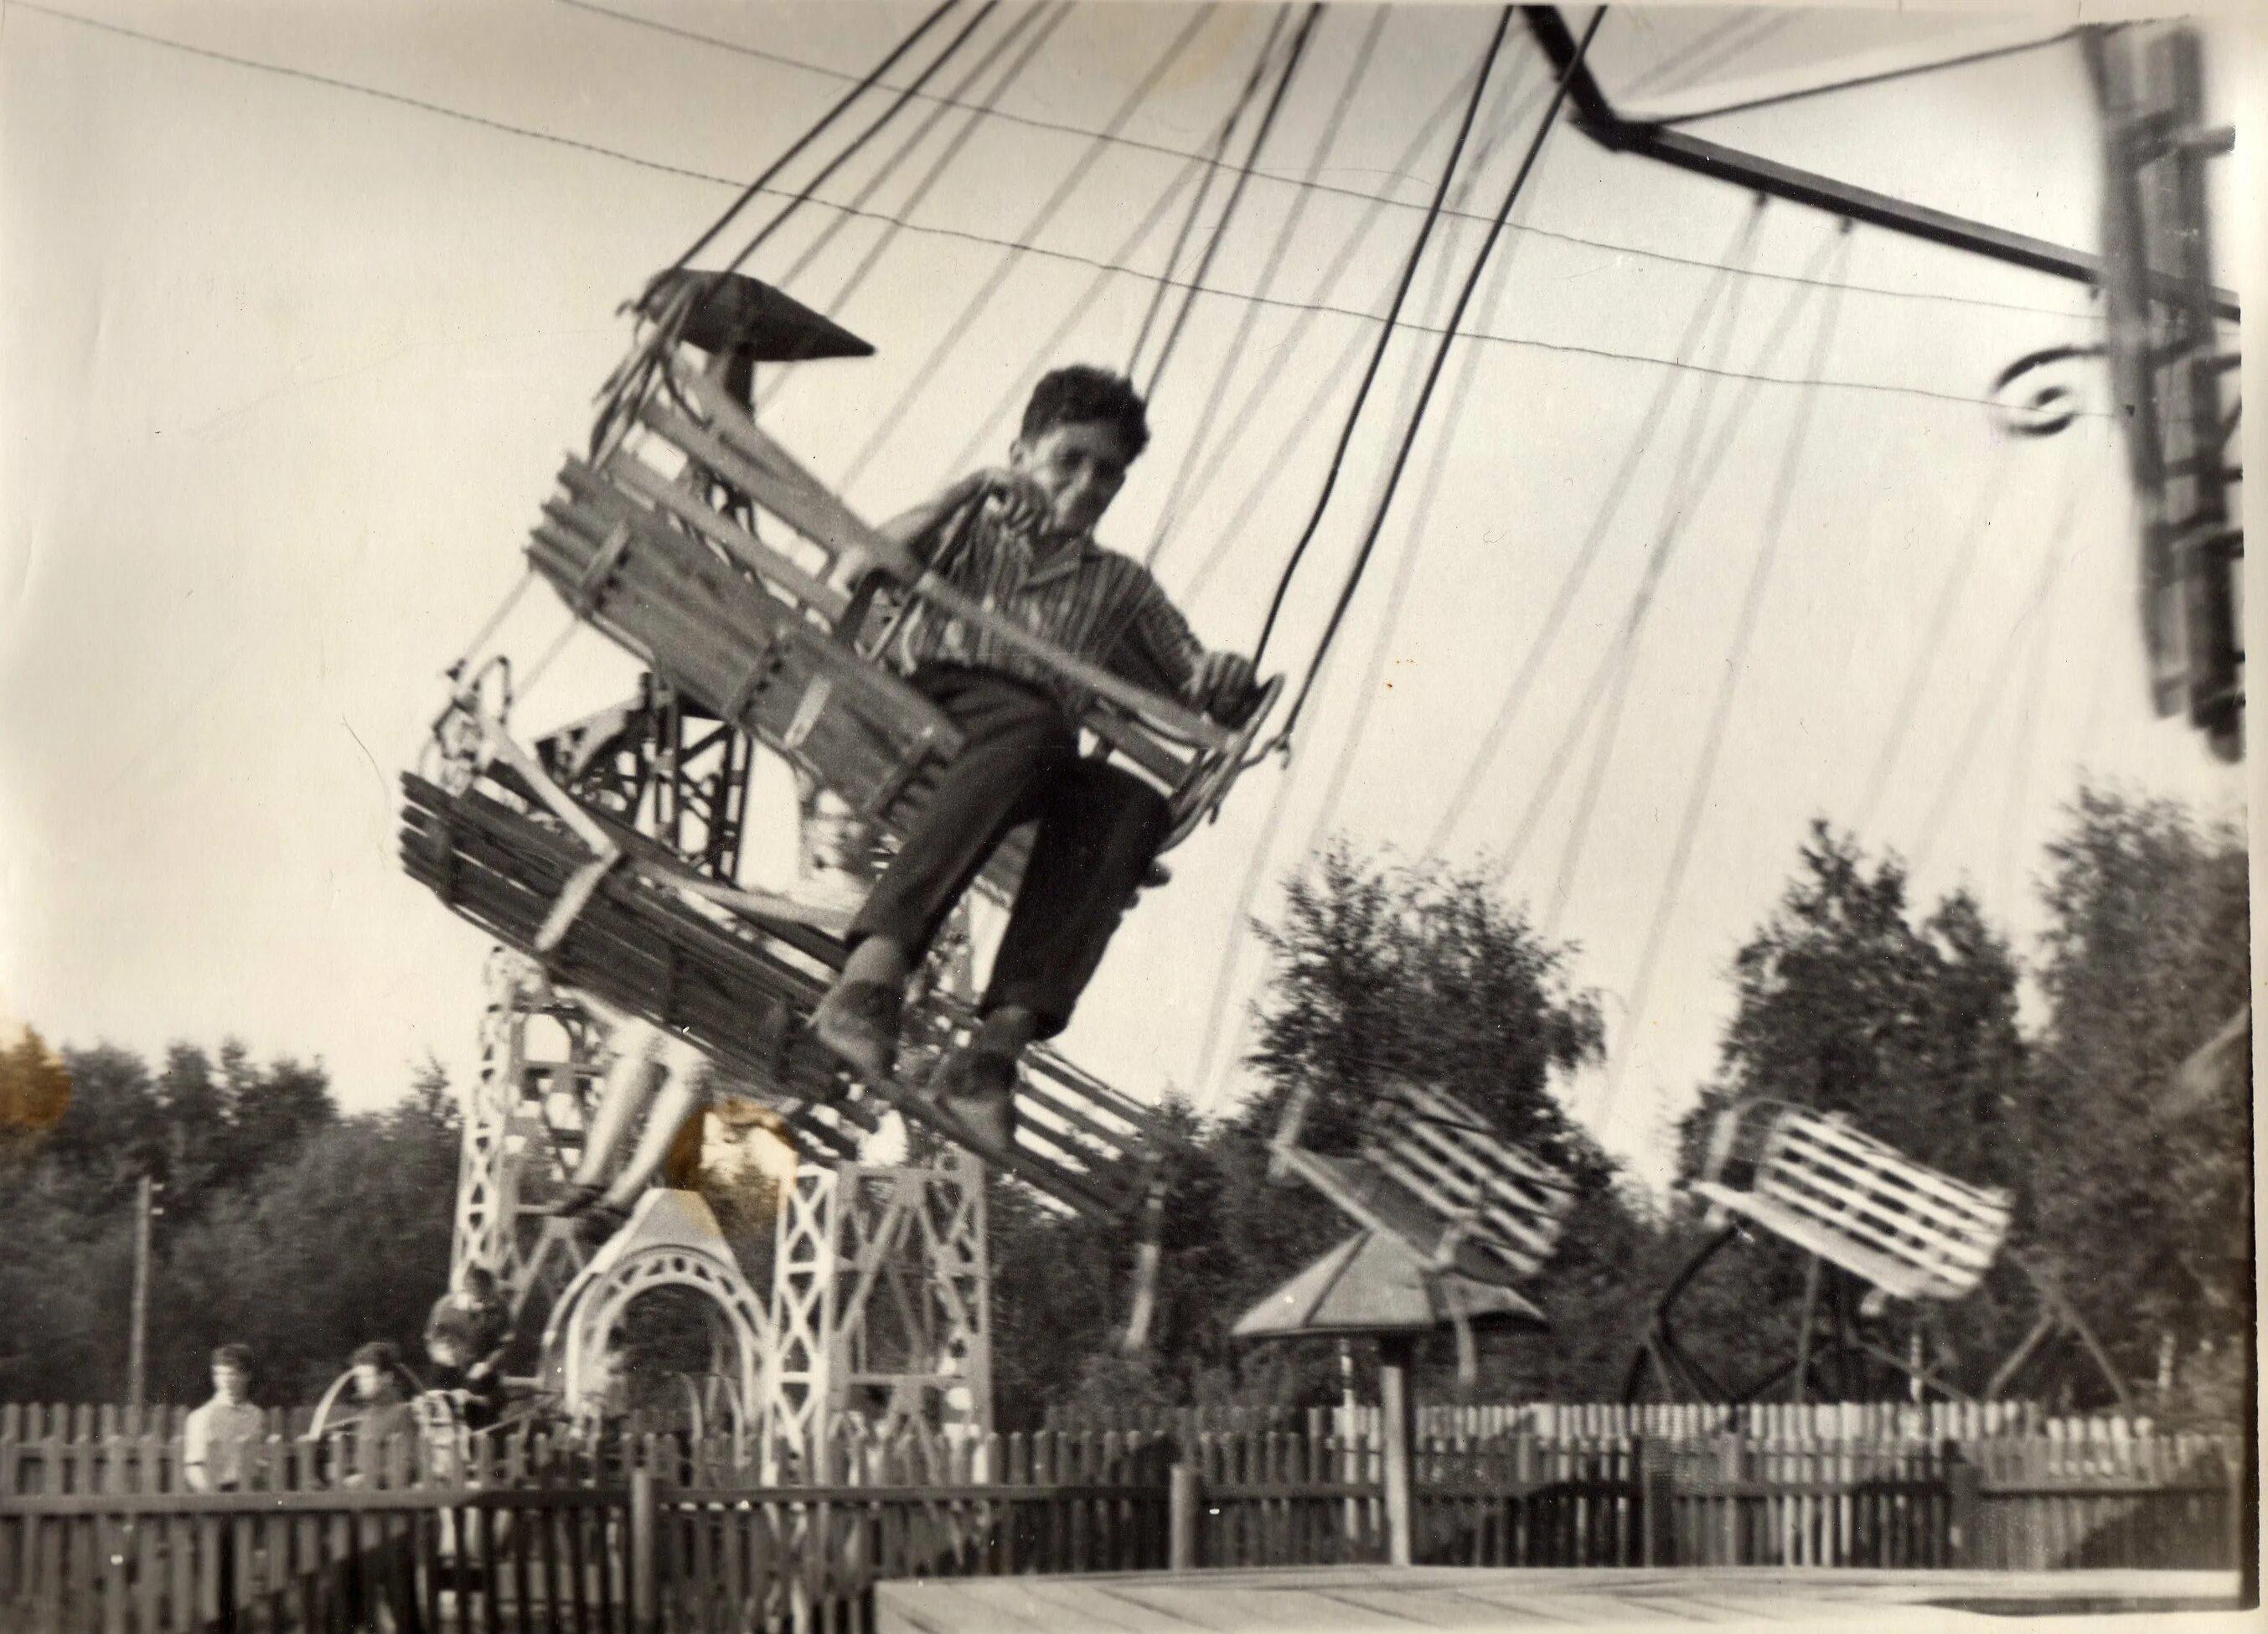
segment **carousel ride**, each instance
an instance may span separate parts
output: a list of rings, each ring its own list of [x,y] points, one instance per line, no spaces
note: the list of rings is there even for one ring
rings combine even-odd
[[[570,1417],[593,1411],[600,1356],[636,1299],[664,1286],[690,1290],[711,1311],[711,1358],[686,1381],[692,1418],[761,1449],[801,1443],[862,1397],[959,1399],[980,1427],[990,1414],[985,1171],[1011,1175],[1058,1208],[1155,1224],[1159,1211],[1146,1108],[1043,1048],[1027,1055],[1012,1145],[984,1147],[914,1090],[929,1059],[970,1027],[962,938],[939,952],[896,1077],[857,1082],[808,1034],[810,1014],[844,961],[843,909],[740,882],[753,769],[784,766],[801,790],[799,848],[872,860],[911,831],[960,742],[954,726],[878,659],[897,619],[921,602],[1014,645],[1089,695],[1086,741],[1168,794],[1176,844],[1217,812],[1241,774],[1289,741],[1276,682],[1230,727],[1062,651],[958,593],[865,522],[760,423],[756,370],[869,355],[868,342],[738,268],[690,269],[715,228],[635,301],[633,344],[603,391],[588,447],[566,460],[526,543],[528,571],[565,606],[566,629],[531,666],[493,644],[503,611],[453,668],[425,763],[405,778],[401,859],[411,876],[500,945],[466,1123],[454,1272],[490,1271],[513,1307],[517,1369]],[[2199,173],[2220,145],[2199,124],[2194,37],[2127,31],[2086,35],[2110,136],[2104,256],[2060,252],[1743,157],[1616,112],[1590,76],[1581,40],[1547,6],[1522,16],[1558,88],[1496,222],[1500,230],[1556,114],[1599,143],[1840,217],[2095,283],[2106,296],[2109,356],[2146,508],[2146,592],[2160,707],[2186,711],[2224,754],[2242,745],[2236,566],[2228,298],[2211,285]],[[1320,1189],[1358,1228],[1314,1280],[1340,1288],[1348,1265],[1382,1267],[1463,1336],[1476,1318],[1539,1321],[1520,1288],[1547,1260],[1571,1196],[1564,1181],[1434,1092],[1411,1086],[1386,1101],[1354,1155],[1306,1151],[1296,1108],[1276,1146],[1278,1168]],[[1830,1321],[1845,1277],[1903,1300],[1957,1299],[2000,1251],[2006,1205],[1790,1109],[1739,1122],[1706,1183],[1719,1211],[1806,1249]],[[770,1288],[753,1286],[707,1202],[685,1184],[699,1127],[738,1104],[743,1139],[777,1164]],[[521,704],[570,634],[596,629],[644,671],[631,697],[532,738]],[[1298,69],[1313,18],[1271,33],[1217,158],[1271,64],[1280,94]],[[1664,1319],[1633,1376],[1693,1383]],[[979,883],[993,902],[1012,896],[1027,841],[1011,834]],[[1506,35],[1499,26],[1432,207],[1438,215]],[[892,1122],[915,1131],[913,1161],[867,1163],[870,1142]],[[1790,1202],[1832,1169],[1837,1225],[1823,1226]],[[2036,394],[2014,429],[2036,435],[2063,424],[2054,389]],[[1381,356],[1433,225],[1428,215],[1378,341]],[[1343,613],[1394,496],[1388,481],[1338,607]],[[2004,372],[2006,390],[2084,351],[2066,347]],[[1868,1180],[1788,1156],[1808,1142],[1867,1170]],[[1818,1374],[1808,1313],[1796,1387]],[[568,1206],[596,1188],[614,1202],[593,1214]],[[1426,403],[1418,394],[1401,447],[1405,458]],[[873,85],[870,76],[792,153]]]

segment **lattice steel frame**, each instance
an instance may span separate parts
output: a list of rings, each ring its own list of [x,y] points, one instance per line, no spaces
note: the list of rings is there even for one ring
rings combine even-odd
[[[566,1226],[549,1213],[551,1194],[578,1161],[591,1109],[602,1037],[582,1007],[554,993],[531,962],[507,949],[497,948],[487,964],[489,998],[481,1023],[481,1070],[463,1097],[460,1175],[453,1243],[452,1284],[461,1285],[464,1271],[477,1265],[494,1276],[524,1331],[529,1309],[546,1306],[586,1263],[590,1253]],[[556,1023],[568,1041],[564,1058],[531,1050],[530,1022],[545,1019]]]
[[[748,1315],[731,1289],[740,1274],[721,1242],[698,1251],[683,1244],[615,1266],[602,1292],[589,1287],[594,1259],[570,1224],[549,1215],[548,1194],[573,1171],[594,1107],[605,1048],[604,1028],[581,1006],[552,990],[532,962],[502,947],[491,956],[480,1077],[467,1093],[453,1270],[485,1266],[506,1292],[523,1333],[545,1308],[571,1318],[563,1359],[571,1397],[583,1360],[580,1342],[606,1332],[628,1301],[650,1285],[681,1282],[709,1291],[761,1359],[738,1385],[765,1432],[764,1446],[825,1446],[821,1430],[864,1388],[919,1395],[965,1387],[976,1430],[991,1427],[990,1276],[983,1167],[949,1149],[932,1166],[804,1165],[782,1199],[775,1284],[765,1310]],[[751,762],[749,741],[646,676],[633,698],[562,728],[535,745],[544,769],[578,799],[655,838],[710,877],[731,883],[737,875]],[[937,975],[964,993],[970,976],[966,920],[958,915],[939,949]],[[530,1022],[554,1020],[570,1041],[563,1061],[531,1055]],[[814,789],[799,789],[806,863],[840,846],[811,843],[823,820]]]
[[[865,1391],[888,1391],[895,1401],[966,1387],[971,1402],[965,1427],[982,1435],[992,1427],[990,1290],[984,1171],[980,1162],[957,1152],[940,1157],[936,1167],[847,1165],[801,1171],[779,1217],[771,1319],[775,1361],[768,1377],[762,1417],[767,1447],[809,1447],[822,1464],[814,1478],[828,1480],[832,1438],[821,1433]]]

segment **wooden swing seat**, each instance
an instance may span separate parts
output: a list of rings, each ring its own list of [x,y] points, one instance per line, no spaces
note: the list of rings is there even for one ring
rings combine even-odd
[[[829,789],[863,821],[902,840],[923,818],[941,769],[961,748],[961,736],[944,713],[875,659],[866,622],[883,581],[1025,645],[1094,695],[1080,721],[1100,752],[1117,756],[1166,791],[1173,815],[1168,848],[1217,807],[1240,769],[1281,682],[1271,683],[1241,728],[1226,727],[1058,651],[989,608],[969,605],[851,512],[756,425],[711,370],[681,366],[674,354],[655,384],[623,416],[622,435],[593,461],[570,458],[527,546],[531,563],[576,613],[646,663],[656,673]],[[1029,840],[1018,834],[995,855],[983,877],[996,894],[1012,894]]]
[[[747,1083],[784,1117],[802,1156],[819,1161],[850,1160],[888,1107],[967,1144],[908,1086],[891,1086],[880,1095],[848,1080],[840,1063],[809,1034],[808,1019],[846,954],[840,941],[811,925],[718,906],[706,897],[713,885],[628,828],[583,809],[624,853],[622,864],[604,872],[555,943],[538,946],[562,897],[593,855],[575,835],[528,809],[535,801],[507,765],[492,764],[479,785],[455,795],[414,774],[402,777],[407,803],[400,844],[405,869],[471,923],[543,963],[555,979],[690,1041],[732,1078]],[[1048,1049],[1027,1050],[1017,1098],[1019,1128],[1014,1151],[978,1152],[1076,1211],[1118,1214],[1138,1200],[1150,1167],[1151,1114]],[[970,1019],[943,1005],[939,1031]],[[913,1061],[946,1041],[932,1035],[908,1052]]]
[[[1358,1156],[1322,1154],[1299,1145],[1311,1092],[1296,1093],[1271,1146],[1277,1169],[1307,1181],[1358,1225],[1399,1240],[1431,1273],[1453,1272],[1496,1285],[1509,1285],[1535,1277],[1555,1248],[1575,1193],[1567,1177],[1496,1135],[1476,1112],[1442,1091],[1404,1080],[1390,1081],[1368,1117]]]
[[[1928,1168],[1854,1128],[1846,1119],[1784,1103],[1749,1100],[1719,1113],[1705,1174],[1692,1189],[1719,1210],[1747,1220],[1894,1297],[1911,1300],[1955,1300],[1971,1292],[1990,1267],[2007,1232],[2010,1216],[2007,1194],[1970,1186]]]

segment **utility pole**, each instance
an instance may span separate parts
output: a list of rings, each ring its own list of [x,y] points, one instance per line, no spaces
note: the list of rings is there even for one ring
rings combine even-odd
[[[128,1400],[129,1407],[138,1412],[144,1406],[147,1308],[153,1187],[151,1178],[145,1174],[138,1182],[136,1200],[129,1364]]]

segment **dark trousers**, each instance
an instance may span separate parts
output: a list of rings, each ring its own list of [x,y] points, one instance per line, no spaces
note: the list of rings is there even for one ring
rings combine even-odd
[[[995,673],[940,664],[918,669],[910,683],[940,707],[965,735],[961,753],[943,770],[924,821],[887,867],[848,932],[852,946],[870,935],[885,935],[918,961],[1005,835],[1023,822],[1037,820],[1036,839],[998,953],[982,1011],[1021,1006],[1036,1015],[1042,1039],[1062,1031],[1170,825],[1167,802],[1154,788],[1120,769],[1080,755],[1074,726],[1060,705],[1034,688]]]

